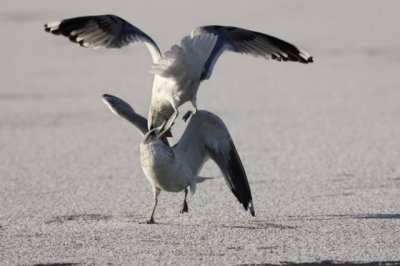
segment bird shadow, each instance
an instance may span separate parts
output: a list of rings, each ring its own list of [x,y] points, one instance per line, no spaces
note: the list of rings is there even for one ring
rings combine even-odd
[[[76,265],[80,265],[80,263],[40,263],[38,264],[34,264],[31,266],[67,266]]]
[[[298,228],[297,226],[287,225],[278,223],[274,223],[264,220],[259,219],[255,220],[242,222],[243,221],[223,221],[220,223],[212,221],[201,223],[196,222],[190,223],[172,222],[166,222],[161,219],[151,225],[162,226],[193,227],[216,227],[234,229],[256,230],[279,229],[283,230],[288,229],[294,229]],[[91,214],[85,213],[83,214],[75,214],[67,215],[55,216],[45,221],[45,224],[61,224],[73,222],[85,223],[98,222],[105,222],[115,220],[124,220],[129,223],[135,223],[141,225],[148,225],[146,218],[146,216],[142,215],[133,214],[117,215],[116,216],[104,214]]]
[[[288,219],[292,221],[294,220],[305,221],[321,221],[328,220],[349,219],[363,220],[384,219],[400,219],[400,214],[394,213],[369,213],[365,214],[338,214],[314,216],[288,216]]]
[[[280,263],[276,264],[265,263],[259,264],[239,264],[243,266],[248,265],[259,266],[260,265],[267,266],[335,266],[339,265],[354,266],[389,266],[400,265],[400,261],[379,261],[363,262],[359,262],[353,261],[355,262],[347,261],[341,261],[323,260],[325,261],[313,262],[300,262],[302,263],[296,262],[284,261]]]
[[[287,229],[296,229],[299,227],[297,226],[287,225],[275,223],[268,222],[260,220],[244,224],[226,224],[216,225],[221,228],[238,229],[261,230],[274,229],[286,230]]]
[[[332,215],[328,216],[328,217],[350,219],[400,219],[400,214],[387,214],[376,213],[372,214],[353,214],[347,215],[349,214],[336,215]]]
[[[289,229],[297,229],[298,226],[287,225],[275,223],[268,222],[264,220],[255,220],[253,221],[224,221],[220,222],[216,221],[210,221],[202,223],[195,222],[191,223],[164,222],[156,222],[155,225],[167,226],[188,227],[206,227],[235,229],[254,230],[280,229],[282,230]],[[146,222],[140,222],[140,224],[144,224]]]
[[[100,214],[71,214],[73,215],[69,215],[55,216],[45,222],[45,224],[54,224],[52,223],[59,224],[63,224],[63,223],[76,221],[77,222],[81,222],[102,221],[108,221],[110,220],[114,217],[110,215]]]
[[[273,220],[266,220],[260,219],[249,221],[223,221],[219,223],[214,221],[211,221],[199,223],[195,220],[193,223],[171,222],[164,222],[161,218],[153,225],[164,226],[193,227],[214,227],[234,229],[257,230],[279,229],[282,230],[290,230],[299,228],[299,226],[290,225],[273,222]],[[123,215],[116,215],[116,216],[104,214],[88,214],[76,214],[55,216],[45,221],[46,225],[55,224],[62,224],[72,222],[88,223],[95,222],[106,222],[114,220],[122,221],[124,220],[129,223],[135,223],[141,225],[147,225],[147,221],[144,215],[127,214]],[[389,219],[400,219],[400,214],[369,213],[371,214],[342,214],[302,216],[286,216],[285,220],[289,222],[296,221],[316,221],[339,220],[353,219],[360,220]],[[0,231],[4,230],[4,226],[0,226]]]

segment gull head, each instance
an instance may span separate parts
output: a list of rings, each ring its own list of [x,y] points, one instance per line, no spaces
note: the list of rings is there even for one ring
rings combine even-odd
[[[150,130],[144,135],[143,139],[143,143],[149,143],[151,142],[160,140],[164,142],[165,143],[167,143],[167,139],[168,137],[172,137],[171,129],[165,130],[165,128],[167,121],[165,120],[161,125],[161,126],[154,128]]]

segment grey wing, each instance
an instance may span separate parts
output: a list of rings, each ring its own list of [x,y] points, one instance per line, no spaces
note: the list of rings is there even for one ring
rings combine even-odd
[[[107,94],[104,94],[102,97],[103,102],[107,105],[112,112],[124,118],[130,122],[137,127],[137,129],[142,133],[140,134],[145,135],[147,132],[147,119],[140,115],[136,113],[130,105],[121,99],[115,96]]]
[[[247,178],[244,168],[228,130],[222,120],[214,114],[200,109],[191,119],[181,139],[177,144],[177,148],[186,151],[185,156],[188,164],[193,164],[193,169],[196,170],[203,164],[204,157],[209,157],[217,164],[220,169],[229,188],[246,210],[250,209],[250,213],[254,216],[255,214],[250,187]]]
[[[251,192],[250,188],[245,171],[239,156],[232,140],[230,138],[228,145],[225,147],[216,147],[214,146],[208,147],[208,149],[211,159],[216,162],[224,176],[226,182],[228,186],[232,192],[243,206],[245,210],[250,209],[251,216],[255,216],[255,212],[253,204]]]
[[[115,15],[98,15],[96,16],[85,16],[66,19],[58,22],[49,23],[45,24],[45,30],[56,35],[63,35],[69,38],[73,42],[80,44],[81,46],[99,48],[97,47],[116,48],[120,48],[136,41],[141,41],[145,43],[151,54],[154,61],[158,60],[161,54],[157,45],[152,38],[142,31],[125,20]]]
[[[250,54],[254,56],[261,56],[268,59],[272,59],[280,61],[293,61],[307,64],[313,62],[313,58],[306,52],[287,42],[272,36],[262,33],[236,27],[212,25],[210,26],[205,26],[194,29],[191,34],[193,36],[201,34],[213,34],[218,36],[218,40],[213,50],[204,67],[202,79],[207,79],[211,76],[212,68],[223,51],[227,50],[239,53]]]

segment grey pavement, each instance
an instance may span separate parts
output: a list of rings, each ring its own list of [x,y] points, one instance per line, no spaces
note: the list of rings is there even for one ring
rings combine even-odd
[[[326,261],[360,263],[400,261],[400,36],[398,31],[400,2],[396,1],[210,1],[173,1],[137,3],[133,1],[19,1],[3,0],[0,12],[0,174],[0,265],[70,264],[153,265],[212,265],[301,263]],[[216,65],[212,78],[202,84],[198,94],[199,109],[206,109],[219,115],[229,128],[245,167],[253,194],[256,218],[246,213],[230,192],[216,166],[209,161],[201,175],[216,177],[199,185],[196,194],[188,198],[189,214],[179,214],[183,193],[161,193],[159,205],[155,215],[158,225],[146,225],[153,204],[151,187],[140,169],[138,147],[140,136],[134,127],[111,114],[101,100],[102,93],[114,94],[126,100],[141,114],[147,114],[153,76],[147,72],[152,61],[145,47],[139,43],[122,50],[86,50],[43,31],[43,23],[73,16],[105,13],[116,14],[130,21],[153,37],[164,51],[196,26],[211,24],[233,25],[269,33],[302,47],[314,56],[315,64],[281,63],[226,53]],[[177,141],[183,126],[182,121],[175,131]]]

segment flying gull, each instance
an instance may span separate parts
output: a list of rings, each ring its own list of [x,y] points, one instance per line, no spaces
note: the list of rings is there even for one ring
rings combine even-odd
[[[184,37],[178,45],[174,45],[162,55],[158,46],[150,36],[120,17],[113,15],[99,15],[95,16],[86,16],[67,19],[57,22],[45,24],[45,30],[54,34],[66,36],[72,41],[86,47],[94,47],[119,48],[138,41],[144,42],[151,54],[153,61],[151,71],[155,76],[152,89],[152,95],[148,118],[148,128],[152,129],[161,126],[165,120],[169,120],[162,133],[166,133],[178,115],[178,107],[188,101],[194,106],[193,114],[197,111],[196,97],[199,86],[202,81],[210,78],[215,63],[224,51],[230,51],[282,61],[293,61],[307,64],[313,62],[313,58],[306,52],[287,42],[272,36],[262,33],[236,27],[211,25],[195,28],[190,35]],[[190,116],[190,112],[183,116],[185,120]]]
[[[143,138],[140,144],[140,160],[142,169],[152,186],[154,195],[154,206],[148,223],[155,223],[154,217],[158,196],[161,191],[174,192],[185,191],[181,213],[188,212],[187,198],[188,187],[193,194],[196,189],[196,184],[209,178],[199,176],[200,170],[206,161],[210,158],[218,165],[231,191],[246,210],[250,210],[251,216],[255,215],[251,192],[245,171],[229,133],[222,120],[216,115],[200,109],[191,119],[177,144],[171,147],[163,136],[158,133],[164,129],[166,121],[159,127],[147,131],[147,120],[135,112],[129,104],[117,97],[105,94],[102,98],[112,112],[123,117],[137,127]]]

